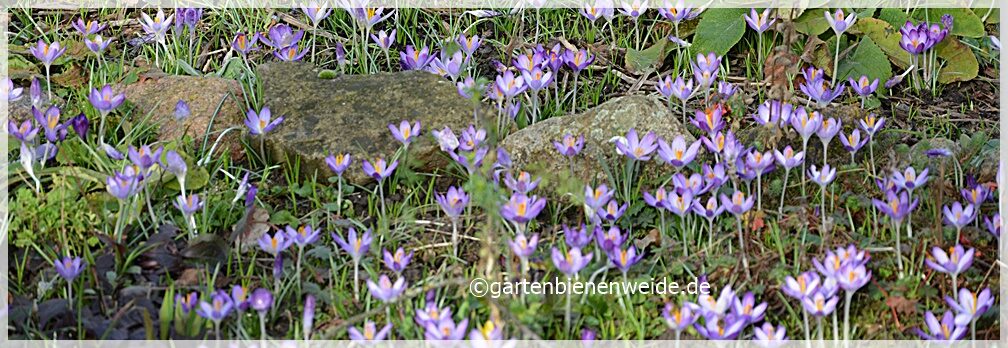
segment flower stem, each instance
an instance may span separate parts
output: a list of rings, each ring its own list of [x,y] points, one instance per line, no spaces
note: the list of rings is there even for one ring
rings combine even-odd
[[[457,219],[452,219],[452,240],[453,252],[453,256],[458,256],[458,238]]]
[[[782,216],[782,211],[784,203],[785,194],[786,194],[790,168],[786,168],[785,171],[784,183],[783,183],[781,195],[779,204],[778,213],[779,216]]]
[[[265,326],[266,317],[266,313],[265,311],[261,311],[257,314],[259,314],[260,324],[260,340],[266,340],[268,337],[266,330],[266,324]]]
[[[845,294],[844,317],[844,342],[848,342],[850,338],[850,328],[849,324],[850,312],[850,304],[853,295],[853,291],[846,291]]]
[[[749,266],[745,250],[744,244],[743,233],[743,229],[741,221],[741,217],[736,216],[737,225],[738,229],[738,236],[740,251],[747,279],[751,279],[751,275],[750,273]]]

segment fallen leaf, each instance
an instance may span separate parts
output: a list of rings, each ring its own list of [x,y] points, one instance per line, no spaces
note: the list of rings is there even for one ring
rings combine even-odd
[[[902,296],[890,296],[885,301],[886,305],[894,310],[900,314],[912,314],[916,313],[917,300],[908,299]]]

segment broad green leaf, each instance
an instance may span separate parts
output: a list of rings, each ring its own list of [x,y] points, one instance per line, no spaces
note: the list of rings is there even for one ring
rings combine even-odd
[[[881,10],[878,18],[890,24],[892,27],[897,28],[905,24],[908,18],[909,18],[907,14],[903,9],[891,8],[885,8]]]
[[[643,50],[639,51],[632,49],[627,49],[625,57],[625,65],[632,73],[639,74],[657,69],[665,57],[667,40],[659,40],[657,43]]]
[[[839,81],[844,81],[852,77],[856,79],[863,75],[867,76],[871,79],[879,79],[882,83],[892,77],[892,70],[886,55],[873,41],[869,36],[863,36],[861,42],[850,57],[844,59],[840,62],[838,78]]]
[[[953,37],[948,37],[936,47],[938,56],[944,60],[944,65],[939,74],[939,82],[945,84],[958,81],[967,81],[977,77],[979,69],[979,64],[976,57],[970,48]]]
[[[995,24],[999,24],[1000,22],[999,8],[975,8],[971,10],[973,10],[974,14],[986,23]],[[986,15],[986,20],[983,19]]]
[[[823,33],[830,28],[829,24],[824,16],[824,9],[810,9],[806,11],[794,21],[795,30],[806,35],[817,36]]]
[[[940,18],[945,14],[949,14],[954,18],[951,34],[957,36],[976,38],[981,37],[985,35],[985,30],[982,22],[978,16],[970,9],[956,8],[933,8],[931,9],[917,9],[912,13],[912,17],[918,21],[926,21],[929,23],[940,23]]]
[[[863,34],[871,38],[874,43],[888,56],[890,60],[899,67],[904,69],[910,65],[910,54],[904,50],[899,43],[901,36],[898,31],[886,22],[882,20],[873,18],[864,18],[857,21],[850,32],[857,34]]]
[[[705,11],[701,18],[696,30],[691,48],[693,55],[713,52],[719,56],[723,56],[734,46],[739,42],[744,34],[747,27],[744,21],[743,16],[749,9],[735,8],[715,8]]]

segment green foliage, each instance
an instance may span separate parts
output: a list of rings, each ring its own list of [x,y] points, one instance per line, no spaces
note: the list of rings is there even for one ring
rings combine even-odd
[[[940,18],[945,14],[951,15],[954,21],[950,35],[975,38],[985,36],[985,31],[982,20],[974,12],[969,9],[961,8],[951,8],[931,9],[921,8],[915,10],[910,16],[915,19],[914,24],[923,21],[930,23],[940,23]]]
[[[723,56],[740,41],[747,27],[742,17],[749,10],[740,8],[713,8],[705,11],[701,18],[696,30],[691,48],[692,54],[705,54],[709,52],[713,52],[719,56]]]
[[[948,37],[936,46],[938,56],[944,60],[944,65],[939,72],[938,81],[944,84],[960,81],[967,81],[977,77],[979,72],[979,62],[971,49],[955,38]]]
[[[666,47],[668,40],[660,40],[653,45],[643,50],[639,51],[628,48],[626,52],[625,60],[626,66],[632,72],[637,73],[641,73],[655,70],[664,59],[667,53]]]
[[[886,55],[874,42],[869,36],[864,36],[852,55],[840,62],[838,76],[840,80],[846,80],[850,77],[856,78],[865,75],[872,79],[876,78],[880,80],[880,84],[892,77],[893,74]]]
[[[794,20],[795,30],[806,35],[817,36],[823,33],[830,28],[821,10],[807,10]]]
[[[99,243],[92,233],[101,225],[101,218],[89,209],[89,202],[81,196],[77,183],[72,182],[72,178],[60,176],[53,176],[52,187],[38,195],[29,188],[23,186],[15,190],[9,202],[11,216],[9,241],[14,247],[22,248],[37,244],[50,244],[54,241],[63,241],[59,244],[76,250]]]
[[[910,55],[898,44],[901,37],[897,29],[885,21],[880,19],[870,18],[862,18],[857,21],[851,31],[852,33],[863,34],[871,39],[888,57],[894,64],[903,69],[907,68],[910,64]]]

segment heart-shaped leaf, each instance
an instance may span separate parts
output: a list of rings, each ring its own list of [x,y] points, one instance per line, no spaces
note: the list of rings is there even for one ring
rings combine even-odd
[[[723,57],[728,51],[740,41],[746,29],[745,21],[742,16],[749,10],[740,8],[713,8],[705,11],[697,27],[690,51],[694,54],[705,54],[711,52]]]
[[[939,82],[945,84],[960,81],[967,81],[977,77],[979,70],[979,64],[976,57],[970,48],[953,37],[948,37],[936,46],[938,56],[944,60],[944,65],[941,69],[938,78]]]

